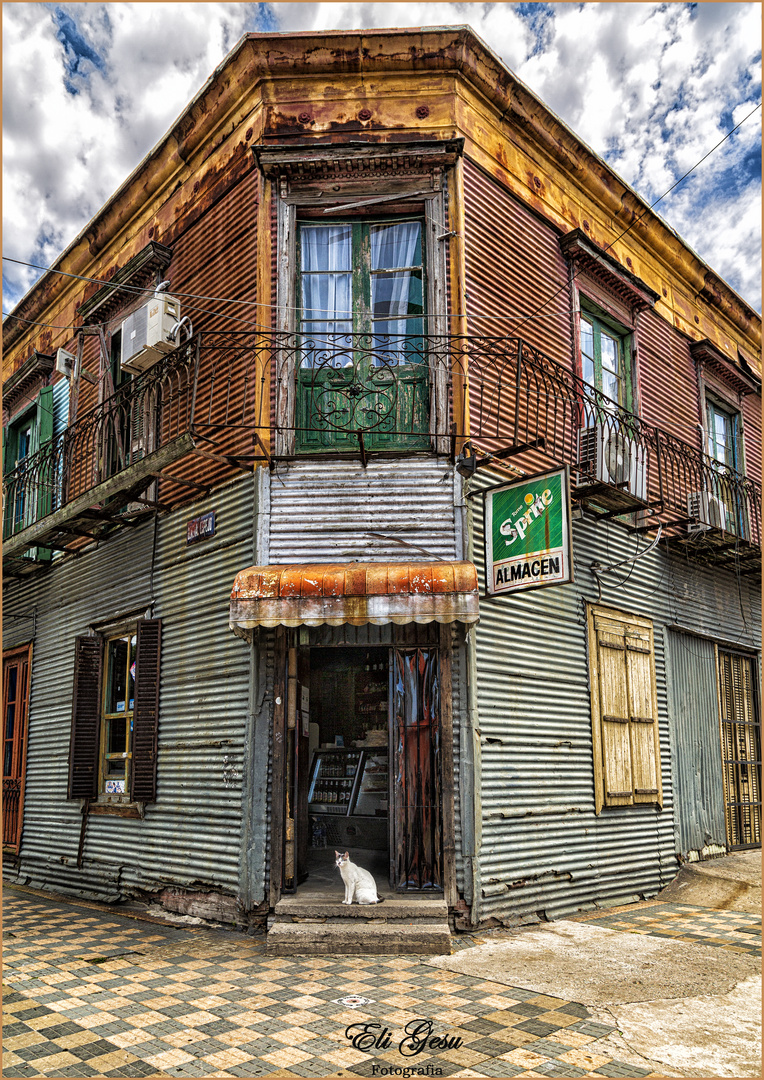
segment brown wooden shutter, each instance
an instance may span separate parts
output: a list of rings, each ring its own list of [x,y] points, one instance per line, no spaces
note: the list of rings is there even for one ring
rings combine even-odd
[[[137,625],[135,692],[133,719],[131,797],[133,801],[148,802],[156,799],[157,742],[159,703],[161,620],[140,620]]]
[[[103,642],[100,637],[80,636],[75,639],[75,658],[72,721],[70,745],[68,797],[73,799],[80,798],[93,798],[97,793],[99,742],[101,715],[101,680],[103,649]]]

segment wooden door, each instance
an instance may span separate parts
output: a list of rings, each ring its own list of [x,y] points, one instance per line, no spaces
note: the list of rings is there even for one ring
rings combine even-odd
[[[442,889],[442,814],[440,772],[440,693],[437,649],[433,648],[393,649],[391,677],[392,690],[391,763],[391,884],[398,889]]]
[[[727,839],[728,847],[732,850],[759,846],[761,842],[761,730],[759,710],[758,675],[756,662],[752,658],[735,653],[719,650],[720,719]]]
[[[3,656],[3,846],[18,852],[20,846],[23,816],[23,802],[26,754],[31,644],[8,651]]]

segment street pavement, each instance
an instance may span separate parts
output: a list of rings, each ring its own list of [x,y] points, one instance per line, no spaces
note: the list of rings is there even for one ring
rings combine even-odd
[[[15,886],[4,889],[4,1077],[179,1076],[361,1076],[568,1077],[760,1075],[760,913],[691,903],[656,899],[529,928],[485,931],[454,937],[451,957],[337,956],[274,958],[265,955],[264,939],[202,925],[169,925],[138,911],[66,899]]]

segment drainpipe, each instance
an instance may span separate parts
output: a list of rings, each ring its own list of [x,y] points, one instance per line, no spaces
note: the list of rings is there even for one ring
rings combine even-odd
[[[476,628],[473,624],[465,635],[467,662],[467,710],[462,709],[460,717],[460,785],[462,796],[462,852],[465,862],[465,890],[468,894],[465,898],[470,905],[470,925],[477,926],[480,914],[481,887],[479,857],[482,835],[481,757],[477,683]],[[466,559],[474,563],[473,511],[467,500],[462,497],[463,543]]]

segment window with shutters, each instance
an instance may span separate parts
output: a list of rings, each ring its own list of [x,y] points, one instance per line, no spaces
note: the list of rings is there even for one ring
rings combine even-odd
[[[604,607],[589,605],[587,610],[588,624],[590,683],[594,764],[595,811],[599,814],[604,807],[620,807],[647,804],[662,806],[662,792],[653,632],[652,621]]]
[[[156,773],[161,620],[142,620],[103,635],[76,638],[72,724],[70,754],[69,797],[90,799],[104,805],[153,801],[156,796]]]
[[[719,677],[720,723],[727,843],[731,849],[759,846],[761,842],[761,738],[759,704],[758,665],[750,656],[719,650]]]

